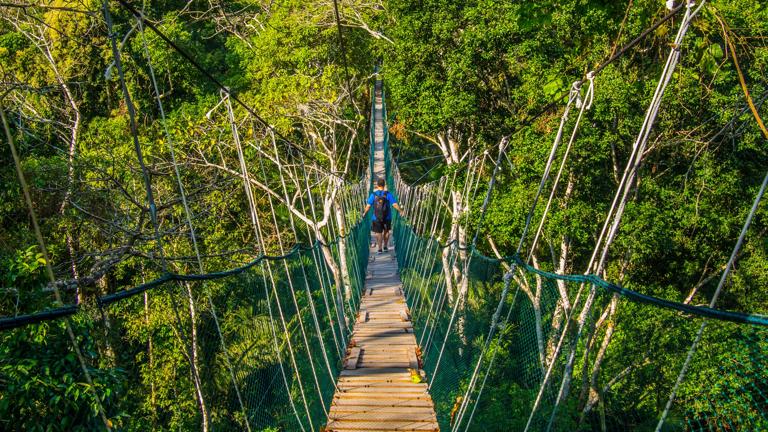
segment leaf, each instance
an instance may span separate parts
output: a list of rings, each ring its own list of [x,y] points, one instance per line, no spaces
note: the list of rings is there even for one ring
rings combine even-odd
[[[722,47],[718,44],[710,44],[707,50],[707,53],[713,58],[718,60],[723,58],[724,54]]]
[[[563,79],[559,77],[550,81],[543,86],[542,90],[546,96],[551,96],[557,93],[563,86]]]

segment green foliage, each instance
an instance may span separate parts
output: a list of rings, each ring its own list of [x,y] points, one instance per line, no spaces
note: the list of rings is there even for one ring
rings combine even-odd
[[[596,2],[574,1],[528,4],[488,1],[453,3],[434,0],[423,2],[391,1],[389,31],[396,43],[386,48],[384,69],[399,141],[392,144],[399,161],[437,154],[421,136],[454,138],[471,159],[487,148],[492,161],[500,138],[512,133],[487,213],[479,214],[491,168],[484,169],[470,216],[467,231],[480,230],[478,249],[491,256],[490,237],[502,255],[515,252],[560,120],[562,106],[536,120],[533,125],[518,131],[518,125],[546,104],[562,96],[573,83],[667,12],[659,2]],[[747,85],[765,119],[765,44],[760,35],[767,30],[768,16],[750,1],[708,2],[683,42],[681,62],[667,92],[604,273],[599,276],[642,293],[699,305],[708,304],[765,172],[768,149],[747,107],[716,13],[730,25]],[[585,270],[670,47],[680,22],[676,17],[596,76],[594,106],[585,114],[533,257],[536,267],[564,274],[580,274]],[[598,348],[577,352],[572,397],[560,409],[563,429],[652,430],[698,326],[656,310],[624,302],[613,315],[606,302],[596,306],[608,318],[586,333],[596,342],[608,340],[604,359],[596,368],[597,388],[612,383],[586,418],[579,418],[588,398],[590,369]],[[747,326],[709,325],[703,340],[667,426],[671,429],[762,428],[757,406],[763,402],[765,373],[752,373],[753,363],[764,361],[764,356],[750,354],[763,344],[762,336],[751,335]],[[529,315],[519,315],[508,345],[501,350],[474,424],[489,428],[512,423],[510,429],[523,429],[517,422],[534,397],[525,392],[538,386],[533,309],[540,308],[543,332],[552,327],[552,309],[521,293],[517,301],[529,304]],[[765,313],[766,207],[762,204],[717,308],[751,313]],[[434,390],[439,416],[452,408],[458,390],[466,387],[467,374],[453,372]],[[485,297],[498,301],[498,283],[467,299],[467,316],[481,319]],[[523,251],[525,257],[552,184],[550,179],[533,217]],[[431,167],[428,163],[401,169],[405,181],[415,181]],[[455,361],[473,357],[474,350],[450,338],[448,351],[468,353]],[[559,162],[576,116],[573,110],[566,124],[564,141],[556,155]],[[556,389],[545,391],[544,420]],[[628,365],[634,365],[631,376],[612,382]],[[488,280],[481,269],[477,277],[484,285]],[[414,287],[429,284],[414,276]],[[613,327],[612,337],[605,336],[609,321]],[[730,363],[729,356],[739,357],[739,366]],[[579,288],[568,285],[570,297]],[[476,337],[468,328],[467,339]]]
[[[0,411],[2,418],[0,422],[4,430],[57,431],[85,431],[99,428],[101,421],[98,415],[98,404],[85,378],[76,354],[70,345],[63,321],[29,326],[19,330],[0,333]],[[118,426],[125,414],[110,408],[117,402],[115,397],[120,394],[125,383],[125,371],[118,368],[97,368],[92,364],[89,366],[96,388],[112,422]],[[93,323],[85,315],[79,315],[70,321],[74,332],[79,335],[78,342],[88,361],[92,362],[96,355],[91,333],[94,329]]]
[[[141,284],[168,271],[199,272],[168,146],[173,144],[206,272],[250,260],[258,251],[229,126],[218,89],[151,31],[140,32],[127,12],[111,3],[129,91],[138,111],[139,141],[158,208],[160,243],[150,220],[143,175],[136,155],[99,1],[54,1],[52,5],[90,11],[84,14],[61,9],[0,7],[0,64],[5,107],[57,279],[86,278],[89,282],[61,289],[65,303],[81,302],[87,312],[72,318],[73,329],[110,420],[119,430],[197,430],[202,421],[190,364],[190,346],[196,346],[212,429],[242,429],[245,418],[255,419],[254,430],[296,430],[288,398],[300,399],[297,380],[282,384],[267,311],[277,300],[265,291],[263,268],[240,278],[188,286],[168,284],[102,310],[93,298]],[[659,0],[634,0],[624,20],[627,3],[577,0],[525,2],[474,0],[466,2],[390,0],[373,6],[363,1],[340,2],[347,52],[340,52],[331,3],[290,0],[199,3],[176,0],[144,4],[147,17],[280,131],[331,171],[341,172],[346,151],[323,151],[322,144],[346,142],[353,148],[348,179],[365,171],[368,146],[360,126],[369,98],[367,78],[376,57],[381,56],[392,120],[401,130],[392,146],[399,162],[428,158],[401,170],[406,179],[427,182],[456,174],[459,187],[466,181],[467,159],[448,168],[433,141],[439,134],[457,141],[470,158],[489,148],[488,161],[493,160],[499,139],[513,132],[487,215],[478,217],[491,167],[487,161],[469,214],[461,216],[470,231],[480,228],[478,250],[490,255],[489,236],[504,255],[515,250],[559,120],[562,106],[520,131],[516,129],[530,114],[568,92],[572,83],[667,12]],[[715,12],[730,24],[747,84],[765,118],[768,15],[760,1],[709,1],[682,46],[683,59],[669,88],[634,192],[603,277],[646,294],[707,305],[768,161],[766,144],[749,113]],[[584,270],[679,22],[675,18],[597,76],[595,106],[586,114],[534,257],[541,269],[577,274]],[[99,427],[95,402],[61,321],[0,333],[0,430],[92,430]],[[579,421],[584,398],[577,394],[563,406],[562,431],[599,426],[601,419],[639,430],[651,428],[696,327],[683,320],[624,303],[611,321],[617,323],[599,384],[622,372],[628,359],[640,360],[650,347],[659,361],[645,364],[609,389],[588,419]],[[692,429],[715,426],[717,413],[739,413],[743,424],[766,428],[756,412],[743,412],[747,395],[766,390],[759,359],[765,343],[756,336],[733,328],[712,326],[705,335],[703,356],[697,356],[669,425]],[[7,316],[43,310],[54,305],[41,260],[10,154],[0,151],[0,314]],[[520,429],[539,377],[530,307],[497,346],[499,371],[475,420],[493,430]],[[768,312],[768,247],[763,204],[718,307],[743,312]],[[280,190],[280,171],[261,151],[272,146],[266,129],[234,107],[248,168],[269,186]],[[298,295],[299,309],[336,307],[323,296],[333,277],[315,250],[274,271],[312,282],[315,291]],[[477,353],[501,286],[498,278],[471,285],[467,302],[468,332],[477,335],[465,352]],[[279,208],[274,222],[267,215],[270,194],[254,193],[269,253],[280,251],[278,240],[311,242],[313,231],[287,234],[291,213]],[[298,330],[299,317],[284,281],[277,292],[288,313],[291,341],[303,349],[298,371],[307,377],[316,345],[306,348]],[[326,176],[311,169],[281,140],[278,151],[320,196]],[[215,307],[249,410],[240,413],[213,314]],[[162,125],[145,54],[146,45],[168,118]],[[453,407],[456,394],[437,391],[441,417]],[[321,337],[330,345],[339,337],[328,312]],[[362,268],[365,257],[347,250],[349,260]],[[318,399],[311,400],[312,415],[322,417]],[[362,235],[349,239],[362,251],[366,240]],[[329,254],[340,261],[342,250],[334,244]],[[540,319],[552,323],[551,303]],[[474,277],[499,268],[472,269]],[[319,231],[332,239],[333,228],[326,226]],[[555,255],[568,246],[562,265]],[[353,315],[352,299],[341,314]]]

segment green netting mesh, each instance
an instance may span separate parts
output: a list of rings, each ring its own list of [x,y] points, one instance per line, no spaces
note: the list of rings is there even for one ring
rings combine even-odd
[[[325,422],[350,329],[342,334],[338,317],[353,324],[368,259],[367,237],[370,222],[366,219],[345,236],[346,244],[337,241],[327,246],[337,263],[343,250],[350,269],[348,291],[344,296],[344,311],[338,312],[333,274],[323,259],[323,245],[317,243],[312,248],[296,247],[283,258],[262,259],[232,273],[207,275],[201,280],[168,280],[151,289],[106,305],[82,305],[71,321],[112,425],[120,430],[201,430],[203,411],[207,414],[210,430],[309,430],[311,423],[316,430]],[[49,424],[65,414],[61,429],[70,429],[67,424],[90,430],[103,428],[84,384],[74,395],[65,383],[85,381],[65,334],[61,318],[0,332],[4,362],[0,366],[0,400],[9,416],[0,420],[0,429],[35,429],[35,423]],[[38,400],[18,400],[15,394],[29,395],[28,389],[17,388],[34,376],[39,384]],[[222,338],[212,313],[215,309]],[[162,344],[166,350],[152,349]],[[41,407],[37,401],[50,401]]]
[[[496,352],[494,364],[488,369],[491,355],[485,355],[479,381],[489,372],[481,398],[477,385],[459,430],[523,430],[531,416],[530,430],[654,430],[689,348],[704,319],[652,304],[631,301],[615,293],[609,283],[594,284],[596,277],[558,275],[538,271],[515,260],[492,260],[473,250],[464,251],[415,234],[411,227],[400,218],[395,225],[398,259],[416,332],[422,346],[424,367],[431,382],[430,388],[442,430],[451,430],[489,328],[503,285],[503,276],[512,265],[516,268],[502,315],[509,318],[490,347],[489,353]],[[710,319],[663,430],[760,430],[766,428],[766,365],[767,330],[763,326]],[[459,298],[460,284],[446,289],[446,266],[458,268],[466,282],[466,299],[451,322],[454,301]],[[553,416],[554,406],[566,374],[568,357],[574,358],[571,379],[566,381],[569,389]],[[551,371],[536,410],[530,415],[550,364]],[[611,309],[616,310],[609,324],[602,322]],[[592,307],[584,309],[584,300],[593,296]],[[580,318],[584,323],[581,337],[577,339]],[[605,336],[610,331],[611,343],[604,348]],[[556,346],[567,327],[559,353]],[[565,297],[574,308],[565,310]],[[651,387],[634,384],[652,382]]]
[[[89,303],[74,305],[74,290],[65,292],[66,306],[29,301],[33,296],[52,297],[37,280],[14,299],[4,295],[0,308],[0,366],[0,430],[103,430],[98,406],[65,330],[65,319],[69,320],[109,422],[117,430],[318,430],[325,423],[343,357],[359,305],[368,262],[370,218],[361,219],[362,204],[371,185],[369,173],[355,184],[332,178],[327,187],[335,189],[333,208],[324,210],[328,223],[315,225],[315,233],[298,220],[294,223],[284,202],[273,207],[272,198],[260,197],[255,211],[262,221],[255,238],[247,239],[246,250],[266,250],[270,253],[236,269],[199,275],[167,273],[134,288],[123,288],[142,280],[144,264],[156,271],[155,262],[125,264],[122,270],[108,272],[97,292],[84,297]],[[308,182],[291,184],[297,205],[307,213],[314,193],[326,193],[323,187]],[[267,158],[251,168],[262,175],[262,181],[279,186],[284,181],[279,170],[288,169]],[[315,237],[336,240],[283,250],[284,241],[309,241]],[[198,226],[198,236],[215,242],[214,226]],[[232,191],[231,203],[248,203],[241,187]],[[188,242],[187,232],[181,231],[177,238],[164,237],[166,245]],[[193,200],[189,203],[195,214],[205,214],[206,209]],[[227,259],[205,262],[212,268],[226,267]],[[246,206],[231,211],[248,221]],[[304,160],[295,159],[292,166],[304,166]]]
[[[696,307],[646,296],[611,284],[595,276],[562,275],[541,271],[514,257],[503,260],[489,258],[468,245],[471,234],[453,230],[450,213],[443,209],[453,193],[465,193],[462,176],[451,182],[447,179],[413,188],[402,181],[396,167],[392,167],[388,138],[385,142],[388,187],[407,205],[407,221],[395,215],[394,232],[399,267],[441,429],[491,431],[655,430],[697,333],[706,325],[661,430],[764,430],[768,428],[767,318]],[[483,348],[507,278],[509,291],[499,310],[499,323],[486,352]],[[455,239],[447,244],[441,243],[441,236]],[[468,393],[474,375],[477,379]]]

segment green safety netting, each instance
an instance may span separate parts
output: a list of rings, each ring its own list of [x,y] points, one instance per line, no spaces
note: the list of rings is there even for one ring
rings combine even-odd
[[[282,253],[276,230],[289,230],[284,226],[264,235],[269,252],[238,268],[203,274],[166,273],[143,284],[99,297],[89,297],[88,303],[61,305],[38,311],[26,309],[23,301],[3,306],[0,321],[0,430],[35,430],[46,425],[60,425],[61,430],[105,430],[96,402],[66,331],[65,319],[69,321],[110,425],[119,430],[202,430],[204,423],[209,430],[318,430],[325,422],[358,307],[368,261],[370,218],[360,219],[361,207],[370,185],[368,173],[358,183],[339,182],[336,198],[342,219],[330,218],[321,235],[334,241],[298,245]],[[304,241],[311,241],[312,233],[297,234]],[[286,208],[276,208],[277,213],[286,221]],[[262,217],[268,218],[270,207],[261,206]],[[138,274],[119,276],[131,280],[141,279]],[[18,297],[41,291],[38,287]]]
[[[476,408],[471,402],[478,400],[479,384],[473,392],[460,430],[524,430],[548,367],[553,364],[550,376],[531,420],[530,430],[547,430],[564,376],[568,356],[573,352],[575,359],[569,395],[563,400],[553,418],[551,430],[654,430],[691,344],[705,318],[620,296],[613,286],[594,277],[562,276],[537,270],[514,259],[502,261],[483,256],[474,249],[465,251],[416,234],[402,219],[395,226],[399,263],[415,330],[422,347],[424,367],[431,382],[430,388],[442,430],[451,430],[484,343],[504,284],[503,279],[509,265],[516,267],[510,293],[501,312],[508,321],[500,327],[488,353],[497,352],[493,366],[487,353],[479,373],[479,381],[487,380]],[[763,325],[710,319],[663,430],[760,430],[766,428],[768,331]],[[444,264],[468,262],[468,270],[460,263],[458,268],[468,280],[466,300],[451,323],[452,301],[459,297],[459,287],[446,291]],[[617,309],[611,328],[613,341],[605,352],[600,353],[606,325],[595,335],[590,331],[611,306]],[[593,306],[585,313],[584,334],[576,340],[584,297],[595,293]],[[571,320],[566,320],[565,297],[571,305],[582,288],[581,304],[570,311]],[[571,331],[566,333],[559,355],[554,356],[560,338],[567,325]],[[652,388],[638,386],[634,382],[653,383]]]
[[[127,430],[165,429],[200,430],[202,421],[200,399],[204,402],[211,430],[309,430],[311,423],[316,430],[325,422],[349,333],[340,331],[339,317],[353,324],[365,273],[369,225],[366,219],[348,234],[346,252],[350,268],[351,295],[344,298],[344,310],[340,313],[334,300],[337,293],[329,268],[322,259],[322,244],[295,248],[284,257],[264,257],[229,273],[170,279],[137,294],[110,303],[82,305],[70,319],[109,419],[116,428]],[[59,394],[56,388],[71,380],[84,381],[60,318],[0,332],[0,343],[6,360],[0,367],[3,411],[12,415],[0,420],[3,429],[10,430],[18,423],[29,429],[31,422],[67,413],[71,424],[94,429],[103,428],[83,384],[82,394]],[[41,400],[50,400],[49,406],[38,406],[35,418],[26,401],[15,399],[16,392],[29,394],[16,385],[37,374]],[[161,381],[173,380],[173,394],[157,394],[157,404],[134,405],[131,400],[155,392]],[[152,345],[175,343],[177,350],[153,352]],[[337,241],[327,246],[338,261],[341,252]],[[212,306],[216,312],[221,339],[214,319]],[[4,319],[5,326],[12,326],[12,319]],[[82,404],[79,409],[64,404]],[[196,365],[191,373],[190,362]]]
[[[395,214],[394,233],[401,276],[441,430],[507,431],[512,430],[655,430],[697,334],[705,326],[661,430],[763,430],[768,428],[768,320],[764,316],[733,313],[688,305],[648,296],[611,284],[593,275],[560,275],[533,268],[514,256],[503,260],[486,257],[465,240],[445,243],[451,216],[440,211],[441,203],[450,201],[448,179],[414,187],[404,184],[391,161],[389,135],[384,134],[388,187],[406,203],[408,221]],[[483,349],[498,307],[498,323],[491,342]],[[508,294],[499,308],[506,276],[509,280]]]

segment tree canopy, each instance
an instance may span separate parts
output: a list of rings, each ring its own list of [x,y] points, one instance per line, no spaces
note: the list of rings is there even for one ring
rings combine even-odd
[[[353,299],[355,249],[366,243],[350,235],[364,203],[350,202],[368,171],[370,106],[375,65],[384,81],[393,154],[406,183],[421,184],[449,177],[457,179],[445,202],[446,237],[467,246],[478,231],[477,251],[495,257],[514,255],[574,81],[587,88],[586,75],[670,11],[659,1],[544,0],[535,2],[418,0],[276,0],[124,2],[141,11],[141,21],[119,1],[76,0],[12,1],[0,4],[0,102],[29,187],[32,209],[28,208],[4,131],[0,165],[0,317],[15,317],[60,306],[53,292],[86,310],[69,321],[55,320],[0,333],[0,430],[92,430],[100,427],[99,406],[106,407],[108,421],[120,430],[185,430],[243,426],[232,393],[225,402],[205,400],[206,387],[222,389],[230,378],[225,368],[216,376],[199,376],[198,367],[225,362],[214,332],[215,304],[233,316],[219,333],[253,336],[253,343],[230,347],[253,372],[242,384],[275,380],[283,347],[273,350],[267,311],[273,297],[247,304],[253,281],[245,277],[226,282],[175,285],[102,308],[97,299],[167,275],[215,272],[240,266],[263,254],[282,255],[295,244],[320,245],[281,271],[298,275],[312,260],[328,272],[312,276],[333,286],[340,310]],[[681,60],[666,92],[605,267],[596,276],[641,293],[693,305],[708,305],[768,166],[768,138],[756,119],[768,117],[768,8],[753,0],[708,0],[680,47],[670,46],[683,14],[667,21],[594,76],[594,101],[582,120],[539,241],[522,243],[538,269],[563,274],[593,273],[589,260],[670,50],[680,48]],[[761,204],[717,308],[744,313],[768,314],[768,206]],[[613,377],[622,372],[618,360],[644,353],[642,336],[659,324],[631,308],[618,311],[606,305],[605,318],[592,334],[610,349],[604,366]],[[643,416],[666,402],[653,380],[673,380],[675,370],[654,370],[615,385],[626,410],[613,415]],[[482,419],[490,430],[508,430],[504,404],[525,391],[511,384],[495,388]],[[264,415],[281,430],[291,430],[290,413],[277,410]],[[298,383],[290,382],[287,399],[272,388],[259,390],[286,409]],[[38,217],[49,260],[45,258],[31,225],[30,209]],[[72,349],[67,326],[72,328],[87,364],[82,366]],[[478,183],[478,193],[466,197],[460,189],[470,180]],[[586,396],[574,413],[604,403]],[[298,302],[326,301],[319,292],[308,292]],[[496,180],[487,209],[482,206],[491,176]],[[745,362],[743,353],[722,352],[712,365],[732,355]],[[575,107],[563,124],[569,132],[577,118]],[[87,383],[83,368],[94,373],[94,387]],[[539,204],[531,219],[538,222],[544,210]],[[500,285],[483,294],[496,300]],[[659,344],[673,347],[676,332]],[[461,291],[462,274],[451,279]],[[637,422],[638,431],[656,426]],[[262,234],[252,228],[258,217]]]

